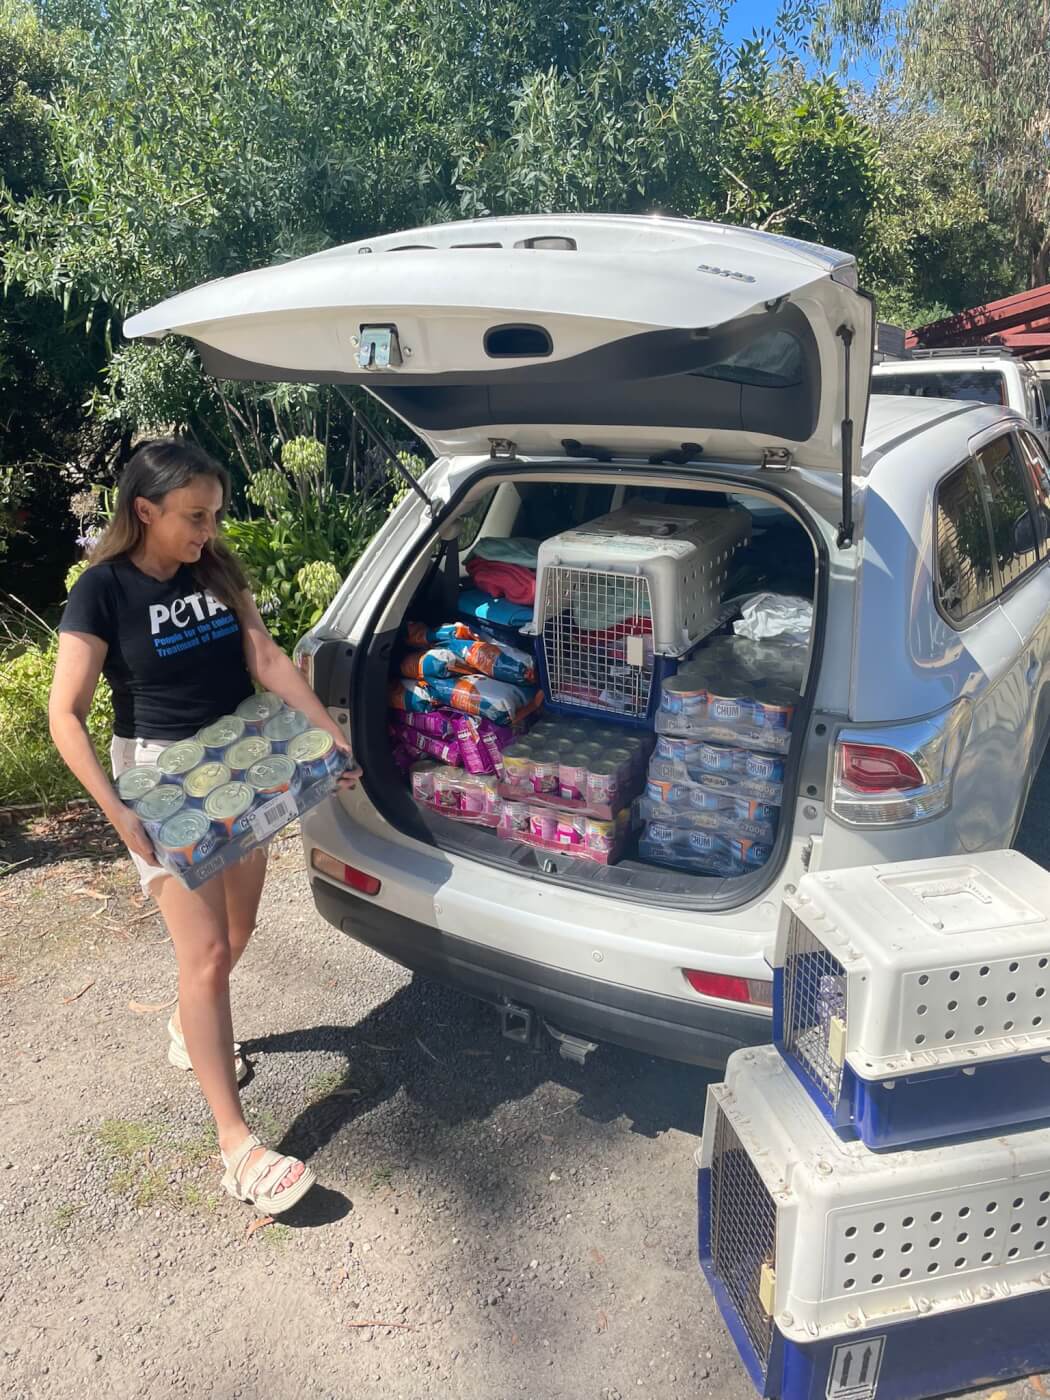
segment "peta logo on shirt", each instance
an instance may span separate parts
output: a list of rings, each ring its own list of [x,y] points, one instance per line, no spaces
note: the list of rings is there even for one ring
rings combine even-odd
[[[173,600],[170,604],[154,604],[149,607],[150,631],[158,654],[164,656],[181,653],[239,630],[239,624],[235,615],[206,589]]]

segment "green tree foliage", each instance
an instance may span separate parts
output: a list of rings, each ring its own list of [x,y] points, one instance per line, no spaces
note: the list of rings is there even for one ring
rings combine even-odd
[[[62,562],[49,559],[55,540],[53,526],[63,520],[71,482],[55,469],[62,464],[96,453],[104,437],[85,414],[85,404],[105,360],[106,350],[98,329],[86,330],[85,316],[73,297],[61,298],[35,292],[8,274],[0,301],[0,558],[8,557],[8,566],[41,567],[58,579]],[[52,188],[57,174],[48,100],[67,74],[68,38],[46,28],[23,0],[0,0],[0,239],[0,259],[11,246],[19,210]]]
[[[1050,126],[1050,7],[1042,0],[908,0],[900,10],[877,0],[832,0],[830,24],[857,46],[881,47],[887,67],[899,70],[904,88],[915,103],[930,105],[971,135],[978,158],[976,174],[993,218],[1006,220],[1015,229],[1016,247],[1024,258],[1030,286],[1050,281],[1050,162],[1046,145]]]

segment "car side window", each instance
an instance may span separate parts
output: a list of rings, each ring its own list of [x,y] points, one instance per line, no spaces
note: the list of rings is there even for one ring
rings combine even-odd
[[[935,540],[937,597],[942,611],[953,624],[960,625],[995,599],[995,580],[991,540],[981,485],[974,464],[968,461],[943,479],[938,486],[935,506],[936,526]]]
[[[994,552],[1000,575],[1002,589],[1007,588],[1032,567],[1038,560],[1037,530],[1026,485],[1028,472],[1013,434],[1006,433],[975,453],[986,484],[987,502],[992,531]]]
[[[1050,540],[1050,467],[1045,450],[1034,434],[1022,430],[1018,435],[1023,458],[1028,469],[1030,494],[1035,503],[1040,549],[1041,554],[1046,554]]]

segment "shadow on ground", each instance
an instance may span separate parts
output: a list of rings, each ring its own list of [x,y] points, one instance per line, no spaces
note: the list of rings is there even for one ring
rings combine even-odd
[[[346,1076],[333,1092],[299,1112],[278,1148],[308,1158],[332,1143],[361,1116],[400,1095],[406,1111],[397,1113],[388,1126],[401,1139],[387,1144],[402,1169],[438,1157],[450,1139],[447,1130],[490,1123],[503,1107],[528,1101],[541,1089],[545,1103],[543,1117],[527,1135],[537,1139],[554,1118],[561,1138],[585,1137],[598,1125],[612,1125],[652,1139],[672,1129],[700,1138],[707,1085],[720,1077],[718,1073],[602,1045],[583,1067],[563,1059],[549,1040],[527,1048],[500,1038],[496,1011],[466,995],[418,977],[353,1025],[331,1024],[302,1028],[243,1043],[246,1054],[270,1057],[313,1051],[345,1056]],[[467,1158],[455,1162],[457,1187],[485,1201],[491,1192],[492,1161]],[[297,1223],[323,1223],[331,1214],[312,1194],[296,1213]]]

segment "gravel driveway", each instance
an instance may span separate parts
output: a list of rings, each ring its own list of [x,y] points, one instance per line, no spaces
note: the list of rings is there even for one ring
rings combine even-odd
[[[220,1193],[218,1159],[194,1079],[167,1066],[165,1024],[174,987],[172,954],[161,924],[96,827],[75,821],[8,835],[6,860],[30,859],[0,884],[0,1392],[8,1398],[217,1396],[224,1400],[292,1400],[301,1396],[434,1400],[690,1398],[749,1400],[754,1394],[697,1268],[694,1163],[708,1074],[606,1047],[583,1069],[547,1050],[527,1052],[499,1040],[492,1010],[405,973],[327,926],[313,911],[296,838],[277,841],[258,934],[234,977],[234,1023],[256,1070],[244,1093],[249,1119],[269,1142],[309,1158],[322,1184],[284,1221],[254,1227],[254,1212]],[[1001,1400],[1050,1394],[1038,1380],[980,1393]],[[1041,844],[1048,806],[1037,804],[1027,848]]]

